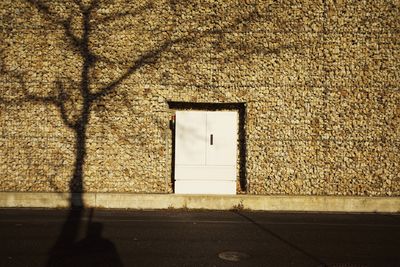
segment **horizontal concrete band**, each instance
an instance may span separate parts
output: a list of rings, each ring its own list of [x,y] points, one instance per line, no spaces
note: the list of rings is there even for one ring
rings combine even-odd
[[[62,208],[69,207],[72,199],[72,203],[79,203],[82,197],[85,207],[102,208],[154,209],[179,209],[183,208],[194,209],[226,210],[235,209],[243,209],[269,211],[309,211],[340,212],[400,212],[400,197],[359,197],[337,196],[271,196],[249,195],[236,195],[232,196],[224,195],[188,195],[166,194],[138,194],[116,193],[85,193],[81,194],[57,193],[26,193],[0,192],[0,207],[6,208],[17,207],[42,208]]]

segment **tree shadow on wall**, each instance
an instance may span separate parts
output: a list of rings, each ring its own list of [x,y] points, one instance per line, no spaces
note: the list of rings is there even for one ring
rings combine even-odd
[[[149,2],[132,10],[108,14],[100,18],[96,17],[103,0],[93,0],[86,4],[79,0],[71,0],[70,4],[77,7],[78,12],[69,14],[69,16],[58,14],[56,9],[45,0],[24,0],[33,8],[51,25],[63,31],[63,42],[66,48],[74,53],[81,60],[80,77],[68,78],[55,77],[52,92],[45,94],[32,92],[26,77],[27,71],[15,70],[7,70],[6,65],[2,64],[1,73],[10,76],[19,83],[23,93],[23,97],[18,99],[9,99],[0,97],[0,103],[17,105],[27,102],[56,106],[65,126],[73,132],[75,137],[75,152],[73,173],[69,183],[69,192],[76,193],[70,202],[71,206],[83,206],[82,195],[83,189],[84,169],[87,152],[87,131],[93,107],[101,102],[106,101],[121,84],[143,67],[156,64],[164,52],[168,52],[177,55],[183,50],[177,52],[173,49],[175,45],[192,47],[200,41],[210,36],[216,39],[211,43],[218,50],[230,49],[243,50],[239,55],[238,59],[255,54],[263,55],[270,54],[277,54],[284,50],[296,48],[290,45],[284,45],[272,49],[258,48],[252,44],[237,44],[225,39],[225,35],[229,34],[241,27],[246,28],[246,25],[264,19],[255,5],[241,17],[234,18],[222,25],[216,21],[215,16],[211,11],[210,18],[202,18],[203,25],[197,25],[192,32],[186,29],[187,33],[176,36],[171,34],[153,37],[157,40],[153,46],[142,52],[132,60],[125,59],[125,70],[109,82],[105,84],[98,83],[92,75],[100,63],[108,64],[111,68],[119,62],[100,54],[93,48],[94,30],[100,24],[119,20],[125,17],[135,18],[144,14],[149,10],[153,10],[153,5]],[[192,10],[191,1],[175,1],[171,0],[169,4],[179,18],[185,7]],[[244,188],[246,182],[243,174],[241,174],[241,183]],[[202,26],[208,26],[204,30],[198,31]],[[216,27],[209,27],[213,22]],[[245,147],[240,149],[245,152]],[[108,4],[112,3],[104,0]],[[182,25],[174,25],[178,27]]]
[[[242,16],[231,20],[217,27],[209,27],[210,21],[216,21],[214,14],[210,14],[210,18],[202,18],[203,25],[198,25],[193,32],[189,31],[185,34],[177,35],[171,34],[156,36],[153,46],[139,53],[139,55],[126,58],[122,60],[125,64],[122,72],[108,82],[103,84],[96,81],[92,74],[102,64],[112,68],[121,63],[104,55],[100,55],[97,50],[93,49],[94,28],[101,24],[107,25],[113,21],[128,17],[132,19],[141,16],[146,21],[146,12],[153,9],[153,5],[149,2],[132,10],[113,13],[104,15],[100,18],[96,17],[101,5],[112,3],[107,0],[97,0],[87,1],[73,0],[65,2],[77,8],[78,12],[72,13],[68,16],[60,15],[50,2],[42,0],[24,0],[34,9],[51,25],[62,31],[63,37],[62,41],[67,49],[80,59],[79,72],[80,77],[68,78],[55,77],[51,93],[43,94],[32,93],[27,77],[27,71],[10,69],[2,61],[1,74],[6,75],[20,84],[22,92],[22,98],[0,98],[1,104],[19,105],[27,102],[55,106],[64,124],[74,135],[75,146],[73,171],[68,187],[70,194],[70,209],[63,227],[49,258],[48,266],[77,266],[83,258],[83,254],[97,253],[105,256],[111,261],[117,261],[113,266],[120,266],[114,245],[101,237],[101,224],[89,222],[87,229],[87,238],[77,243],[76,241],[85,211],[83,197],[84,169],[87,152],[87,131],[94,106],[106,100],[113,95],[117,88],[134,74],[144,67],[155,65],[164,53],[180,53],[179,49],[174,51],[174,46],[195,46],[198,42],[211,36],[215,38],[214,44],[219,49],[243,49],[243,44],[239,47],[235,44],[225,40],[225,35],[255,21],[262,19],[255,6]],[[280,53],[281,50],[294,48],[290,46],[283,46],[279,48],[258,50],[250,43],[246,48],[247,53],[271,54]],[[171,1],[170,4],[177,17],[182,15],[184,8],[193,9],[191,1]],[[241,176],[241,184],[244,188],[246,184],[243,172]],[[245,147],[241,147],[243,163],[245,161]],[[67,262],[62,263],[61,258]],[[239,53],[242,58],[244,53]],[[177,23],[176,27],[182,26]]]

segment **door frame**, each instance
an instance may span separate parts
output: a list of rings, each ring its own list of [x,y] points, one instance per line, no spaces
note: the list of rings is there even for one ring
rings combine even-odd
[[[170,110],[191,111],[234,111],[238,112],[238,140],[239,144],[238,148],[239,164],[239,177],[240,191],[236,193],[248,193],[249,189],[249,184],[247,180],[246,165],[247,152],[246,135],[245,127],[246,123],[246,102],[234,103],[215,103],[193,102],[189,102],[167,101]],[[171,166],[171,180],[173,192],[175,189],[175,183],[174,179],[175,173],[175,128],[174,121],[171,119],[170,126],[172,133]]]

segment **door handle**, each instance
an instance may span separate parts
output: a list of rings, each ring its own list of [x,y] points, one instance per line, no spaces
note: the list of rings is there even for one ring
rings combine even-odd
[[[213,134],[211,134],[210,137],[210,145],[213,145]]]

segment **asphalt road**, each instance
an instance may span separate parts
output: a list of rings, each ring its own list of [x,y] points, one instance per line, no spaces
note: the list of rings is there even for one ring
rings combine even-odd
[[[347,266],[400,266],[400,215],[362,214],[271,213],[265,212],[231,211],[132,211],[98,210],[70,211],[64,210],[0,209],[0,266]]]

